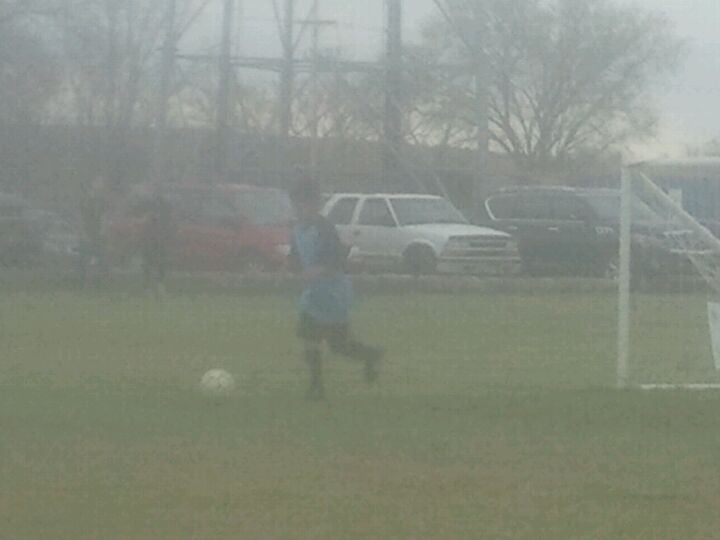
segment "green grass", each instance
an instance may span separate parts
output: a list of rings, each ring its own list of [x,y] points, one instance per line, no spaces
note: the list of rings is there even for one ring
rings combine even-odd
[[[720,434],[717,430],[720,396],[712,393],[647,393],[614,391],[615,303],[611,294],[465,295],[402,295],[365,298],[357,308],[356,328],[365,338],[386,344],[388,357],[380,387],[365,389],[357,366],[333,358],[327,365],[329,404],[313,405],[302,402],[305,374],[292,333],[294,300],[283,296],[255,297],[188,296],[169,299],[162,305],[136,298],[13,293],[2,302],[0,376],[0,540],[371,539],[398,538],[639,539],[716,538],[720,529]],[[643,377],[669,381],[706,376],[707,336],[701,298],[640,298],[635,334]],[[225,403],[207,402],[195,389],[201,374],[212,367],[224,367],[238,375],[240,391]],[[677,367],[676,356],[692,360]]]

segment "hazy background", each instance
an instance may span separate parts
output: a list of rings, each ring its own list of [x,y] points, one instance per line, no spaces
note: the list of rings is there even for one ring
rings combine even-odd
[[[661,130],[656,137],[635,149],[644,157],[683,156],[689,147],[701,145],[720,136],[720,2],[716,0],[621,0],[627,4],[662,12],[677,25],[678,33],[686,40],[689,51],[687,60],[675,78],[656,91],[662,120]],[[321,39],[322,47],[340,51],[345,58],[372,59],[381,54],[384,41],[384,0],[321,0],[321,18],[336,20],[337,26],[323,30]],[[235,53],[252,56],[271,56],[279,54],[278,35],[271,2],[267,0],[238,0],[240,8],[239,32]],[[216,50],[219,39],[219,5],[208,9],[204,17],[186,36],[185,45],[195,47],[201,42],[208,51]],[[438,13],[432,0],[411,0],[405,2],[405,37],[408,42],[418,38],[424,24]],[[306,19],[311,4],[310,0],[298,1],[297,19]]]

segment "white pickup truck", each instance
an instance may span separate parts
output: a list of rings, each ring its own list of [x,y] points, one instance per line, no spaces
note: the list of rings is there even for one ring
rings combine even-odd
[[[330,195],[322,212],[337,228],[343,242],[352,247],[349,261],[352,267],[368,270],[385,271],[399,271],[416,275],[438,273],[506,275],[519,271],[521,263],[516,242],[509,234],[490,228],[471,225],[448,200],[436,196],[401,194],[346,194]]]

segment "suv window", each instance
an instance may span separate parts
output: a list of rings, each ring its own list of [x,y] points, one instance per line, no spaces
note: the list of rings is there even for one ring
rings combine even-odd
[[[550,220],[554,219],[554,210],[551,195],[546,193],[521,193],[516,196],[516,202],[515,211],[517,219],[538,220]]]
[[[488,205],[495,219],[553,220],[558,221],[583,221],[590,218],[595,214],[589,204],[584,200],[572,193],[548,190],[549,191],[531,191],[514,194],[504,194],[491,197],[488,201]]]
[[[496,219],[513,219],[517,217],[516,202],[516,197],[512,195],[497,195],[488,200],[488,206],[492,216]]]
[[[336,202],[328,215],[328,220],[335,225],[347,225],[351,224],[354,215],[358,200],[358,198],[343,198]]]
[[[591,210],[582,200],[575,196],[570,194],[558,194],[553,197],[553,210],[554,219],[562,221],[582,221],[588,219],[591,214]]]
[[[396,225],[395,221],[384,199],[367,199],[364,204],[360,215],[359,224],[369,226],[391,227],[395,227]]]

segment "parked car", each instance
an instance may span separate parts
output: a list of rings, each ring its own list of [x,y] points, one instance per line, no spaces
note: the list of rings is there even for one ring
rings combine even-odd
[[[440,197],[420,195],[388,194],[335,194],[329,198],[322,212],[336,226],[343,241],[351,247],[350,262],[352,266],[371,270],[401,271],[414,274],[447,273],[488,274],[507,274],[518,270],[520,262],[516,244],[511,235],[491,228],[471,225],[449,201]]]
[[[168,247],[169,264],[174,269],[188,271],[255,271],[276,270],[285,266],[289,247],[289,225],[292,218],[292,210],[288,195],[282,190],[255,186],[228,184],[213,185],[191,184],[165,184],[159,190],[171,208],[172,232]],[[140,187],[132,192],[125,202],[109,216],[104,226],[104,235],[111,264],[121,265],[130,261],[139,254],[144,220],[143,209],[150,194],[147,187]]]
[[[518,239],[520,252],[525,269],[533,275],[565,274],[595,276],[612,276],[617,273],[621,199],[619,189],[590,189],[553,186],[549,187],[521,187],[505,189],[489,197],[484,205],[485,218],[482,222],[512,234]],[[668,238],[671,228],[645,204],[638,200],[633,203],[634,222],[632,231],[634,246],[633,251],[638,269],[646,274],[656,274],[682,266],[683,255],[674,249]]]

